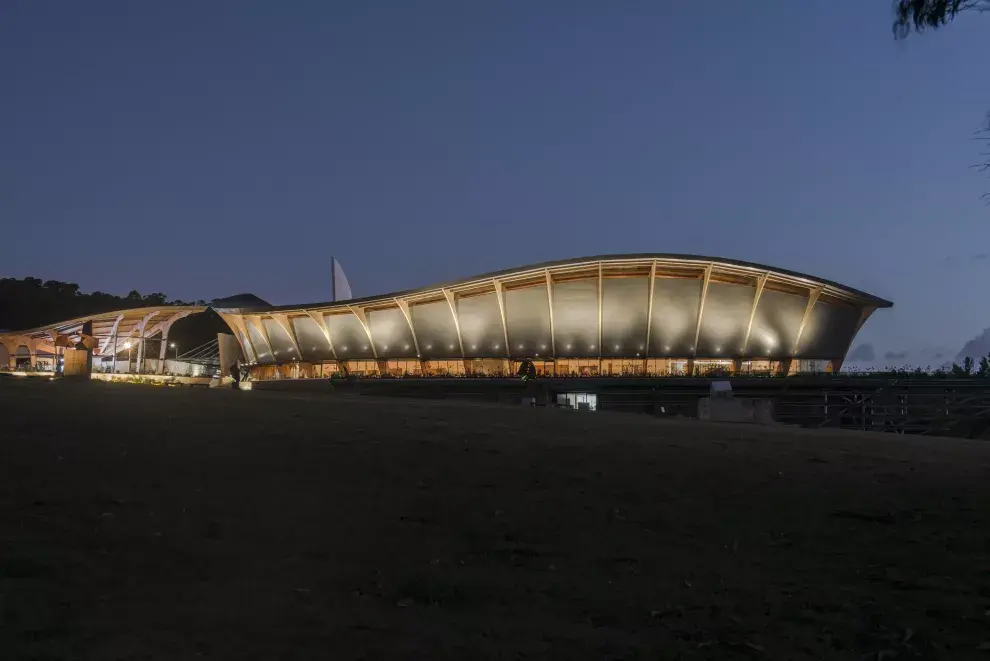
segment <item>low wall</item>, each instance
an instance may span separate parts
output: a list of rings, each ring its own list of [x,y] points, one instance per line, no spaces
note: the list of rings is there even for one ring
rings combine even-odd
[[[334,387],[329,379],[286,379],[282,380],[274,380],[252,381],[248,382],[251,390],[257,390],[295,392],[316,392],[329,393],[334,391]]]
[[[725,422],[741,422],[761,424],[775,424],[773,401],[769,399],[737,398],[733,397],[707,398],[698,399],[698,419],[703,420]]]
[[[137,370],[137,361],[128,362],[126,358],[118,358],[115,366],[112,357],[105,356],[100,358],[94,357],[93,366],[95,371],[107,373],[129,374]],[[206,366],[166,358],[164,368],[165,372],[179,376],[189,376],[193,377],[208,376],[211,371]],[[157,374],[159,365],[159,360],[155,358],[148,358],[143,362],[143,367],[146,374]]]
[[[121,383],[134,383],[169,386],[196,386],[209,387],[211,383],[211,377],[192,377],[165,375],[143,374],[144,375],[134,374],[93,373],[91,379],[96,380]]]

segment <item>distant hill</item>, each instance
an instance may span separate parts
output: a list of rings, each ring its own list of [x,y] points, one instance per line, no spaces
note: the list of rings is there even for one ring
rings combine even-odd
[[[215,299],[209,304],[215,307],[224,308],[270,307],[270,303],[251,293],[243,293],[223,298]]]
[[[983,330],[981,334],[968,341],[963,347],[957,355],[955,361],[961,364],[967,356],[978,362],[980,358],[985,356],[990,355],[990,327]]]

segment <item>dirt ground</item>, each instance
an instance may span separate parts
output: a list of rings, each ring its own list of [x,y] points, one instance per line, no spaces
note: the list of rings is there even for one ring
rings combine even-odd
[[[658,420],[646,416],[324,395],[170,389],[129,385],[0,379],[0,659],[703,659],[990,659],[990,445],[976,442]]]

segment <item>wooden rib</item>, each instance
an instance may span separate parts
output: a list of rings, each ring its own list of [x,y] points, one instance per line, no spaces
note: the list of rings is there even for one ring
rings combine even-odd
[[[552,280],[549,269],[546,269],[545,272],[548,300],[549,317],[551,341],[551,356],[556,359],[554,326],[552,291]]]
[[[295,351],[295,356],[300,362],[302,359],[302,353],[293,327],[287,315],[285,314],[271,314],[270,316],[288,335]]]
[[[696,330],[692,352],[692,357],[696,357],[698,344],[700,337],[700,332],[705,303],[709,284],[714,264],[708,264],[705,269],[697,321]]]
[[[451,312],[457,337],[458,345],[460,349],[462,360],[466,359],[465,358],[458,317],[457,315],[454,294],[450,291],[446,289],[442,289],[442,292]]]
[[[603,324],[603,271],[602,262],[598,262],[598,325],[599,329],[598,338],[599,360],[602,356]]]
[[[355,316],[359,321],[369,340],[374,360],[377,362],[378,358],[376,349],[364,309],[359,307],[347,305],[347,307]]]
[[[505,346],[506,357],[511,358],[507,329],[506,315],[505,311],[504,294],[502,283],[497,278],[493,278],[493,283],[499,308],[503,331]]]
[[[250,362],[256,363],[258,359],[258,353],[248,332],[243,315],[240,315],[218,312],[228,325],[240,334],[244,339],[244,341],[250,349],[250,354],[252,358]],[[247,358],[247,351],[245,355]]]
[[[649,278],[648,318],[647,323],[646,337],[644,349],[644,356],[648,356],[650,349],[653,304],[656,273],[657,261],[653,259],[651,266]]]
[[[421,356],[417,337],[409,309],[408,303],[400,299],[396,298],[395,301],[407,322],[412,336],[417,357]]]
[[[755,315],[764,287],[770,274],[766,273],[758,277],[755,294],[748,322],[743,344],[741,351],[741,355],[745,355],[747,350]]]
[[[271,358],[272,362],[276,362],[274,350],[268,333],[260,317],[261,316],[245,316],[244,319],[248,322],[252,324],[266,342],[268,348],[268,352]]]
[[[324,315],[322,311],[313,311],[311,310],[306,312],[314,321],[318,326],[327,341],[332,355],[335,361],[338,360],[329,330]]]
[[[793,347],[792,356],[797,356],[801,338],[813,308],[819,297],[822,291],[821,286],[810,290],[807,306],[799,326]]]

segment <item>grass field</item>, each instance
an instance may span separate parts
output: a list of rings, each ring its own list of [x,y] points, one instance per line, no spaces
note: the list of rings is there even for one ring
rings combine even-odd
[[[0,379],[0,658],[5,659],[696,659],[834,659],[990,658],[990,446],[976,442],[658,420],[646,416],[319,395],[168,389],[141,386]]]

